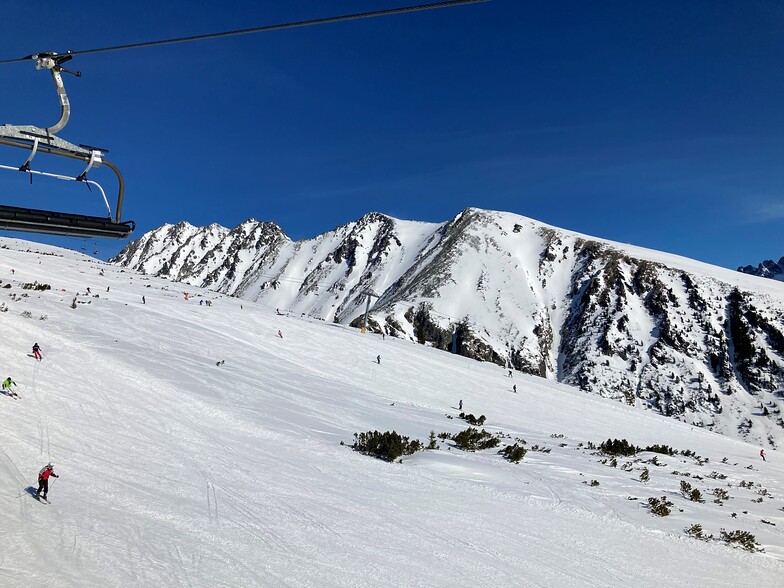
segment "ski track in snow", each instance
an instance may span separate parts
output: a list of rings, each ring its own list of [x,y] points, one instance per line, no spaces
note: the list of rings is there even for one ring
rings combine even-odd
[[[5,514],[0,536],[0,585],[7,586],[349,586],[779,586],[784,566],[784,466],[775,450],[763,464],[754,446],[534,377],[507,378],[505,370],[400,340],[380,338],[323,322],[283,317],[251,303],[209,293],[213,307],[198,306],[199,289],[123,271],[76,253],[3,238],[0,253],[0,295],[27,292],[27,298],[4,300],[2,351],[6,369],[19,385],[21,401],[0,396],[0,506]],[[439,451],[420,452],[393,465],[350,451],[354,432],[393,430],[426,443],[430,431],[457,433],[468,425],[457,417],[458,398],[467,413],[487,415],[486,430],[526,439],[528,452],[520,464],[507,463],[495,451],[463,452],[446,440]],[[610,437],[693,450],[711,460],[704,467],[683,456],[658,456],[666,468],[635,462],[632,471],[599,463],[601,457],[577,445]],[[696,522],[716,536],[721,528],[750,530],[767,551],[754,554],[686,537],[683,530]],[[28,491],[42,465],[51,459],[61,477],[51,481],[49,505],[35,503]],[[648,497],[664,495],[676,504],[671,517],[655,518],[644,506]],[[678,494],[681,479],[703,490],[705,505],[687,501]],[[732,497],[722,507],[713,503],[709,489],[725,487]],[[39,363],[26,355],[37,340],[46,357]],[[21,290],[21,283],[51,283],[50,291]],[[761,504],[756,488],[740,488],[745,479],[769,490]],[[652,480],[643,486],[638,477],[645,464]],[[725,480],[707,478],[712,471],[728,476]],[[550,449],[550,454],[531,450],[535,444]]]

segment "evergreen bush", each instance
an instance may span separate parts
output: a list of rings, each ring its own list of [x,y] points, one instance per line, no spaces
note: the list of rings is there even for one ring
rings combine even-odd
[[[729,544],[735,544],[745,550],[754,552],[760,550],[757,546],[756,539],[754,535],[747,531],[737,530],[728,532],[723,529],[721,531],[721,539]]]
[[[486,419],[485,415],[481,415],[477,418],[472,414],[467,414],[462,412],[457,416],[467,422],[471,425],[477,426],[481,426],[485,423]]]
[[[493,448],[499,445],[499,439],[495,437],[483,429],[481,431],[473,427],[470,427],[452,437],[458,448],[467,451],[473,451]]]
[[[416,439],[412,441],[407,437],[399,435],[394,431],[381,433],[378,431],[369,431],[365,433],[354,433],[355,441],[352,447],[355,450],[375,457],[387,461],[392,462],[404,455],[410,455],[423,449],[422,443]]]
[[[667,516],[671,513],[671,509],[669,507],[673,506],[673,503],[668,500],[665,495],[661,499],[653,497],[649,498],[648,503],[650,512],[654,515],[664,517],[662,516]]]
[[[503,455],[506,459],[516,464],[520,462],[527,452],[526,449],[517,443],[513,444],[515,445],[507,446],[498,452],[498,453]]]
[[[604,454],[615,456],[632,456],[636,454],[639,448],[629,443],[626,439],[619,440],[617,439],[608,439],[599,446],[599,448]]]

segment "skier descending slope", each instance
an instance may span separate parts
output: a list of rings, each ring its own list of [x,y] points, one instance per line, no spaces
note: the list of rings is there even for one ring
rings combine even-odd
[[[48,482],[50,475],[56,478],[60,477],[53,472],[53,464],[50,462],[40,470],[38,477],[39,486],[35,496],[38,500],[42,496],[43,500],[48,501],[47,495],[49,486]]]
[[[19,398],[18,394],[16,392],[12,391],[11,386],[18,386],[9,375],[2,383],[2,389],[7,395],[12,397]]]
[[[40,347],[37,343],[35,343],[32,348],[33,356],[40,362],[43,358],[41,354]]]

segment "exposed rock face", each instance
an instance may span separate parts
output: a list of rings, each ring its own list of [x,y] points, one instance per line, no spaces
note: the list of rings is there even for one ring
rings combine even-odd
[[[769,278],[781,281],[784,281],[784,256],[777,262],[771,260],[767,260],[763,262],[756,267],[749,265],[737,268],[740,272],[761,277]]]
[[[215,225],[199,228],[183,223],[161,227],[127,246],[112,262],[137,270],[208,288],[301,315],[358,326],[362,323],[368,292],[373,295],[368,328],[574,385],[588,392],[653,409],[661,414],[775,447],[784,440],[784,422],[780,414],[784,384],[784,284],[759,279],[676,256],[579,235],[509,213],[467,209],[449,222],[438,224],[401,221],[375,212],[311,239],[292,242],[277,225],[250,220],[231,230]]]

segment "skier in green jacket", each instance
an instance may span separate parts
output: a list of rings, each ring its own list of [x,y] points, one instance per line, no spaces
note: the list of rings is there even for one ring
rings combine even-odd
[[[16,392],[12,391],[11,386],[17,386],[10,376],[3,381],[2,386],[2,390],[9,396],[19,397]]]

